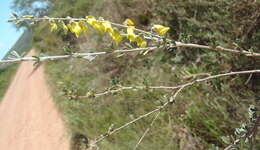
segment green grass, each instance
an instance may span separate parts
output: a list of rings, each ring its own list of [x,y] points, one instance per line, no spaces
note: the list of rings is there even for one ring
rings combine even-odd
[[[2,99],[9,85],[17,70],[18,66],[17,64],[12,64],[14,65],[11,65],[7,67],[3,68],[5,69],[0,69],[0,84],[1,82],[0,87],[0,100]]]

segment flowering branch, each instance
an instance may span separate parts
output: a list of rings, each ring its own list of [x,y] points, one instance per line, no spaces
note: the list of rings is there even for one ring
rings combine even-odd
[[[51,18],[46,16],[41,18],[38,18],[34,16],[28,16],[30,15],[19,17],[13,13],[13,17],[8,21],[13,22],[17,22],[17,23],[25,21],[39,22],[40,21],[48,21],[51,27],[51,31],[57,30],[59,26],[64,30],[65,34],[69,31],[73,33],[78,37],[79,37],[81,33],[88,34],[88,27],[87,23],[95,29],[102,33],[106,32],[110,35],[118,46],[125,36],[130,42],[136,42],[137,46],[141,48],[145,48],[149,45],[144,39],[153,40],[157,42],[162,42],[161,45],[164,45],[169,48],[178,47],[184,47],[197,48],[211,50],[221,52],[229,52],[235,54],[250,56],[260,56],[260,53],[254,52],[247,50],[240,50],[234,49],[224,48],[220,46],[215,47],[211,46],[195,44],[191,43],[185,43],[168,39],[164,36],[171,28],[160,25],[154,25],[151,30],[151,32],[147,32],[147,31],[135,28],[133,20],[128,19],[122,24],[115,23],[102,19],[97,19],[92,16],[87,16],[84,18],[73,18],[69,17],[65,18]],[[113,26],[122,28],[126,28],[126,34],[120,32],[115,28]],[[135,35],[134,31],[141,33],[142,34]],[[71,56],[60,56],[67,58]],[[70,22],[66,24],[62,21]],[[166,46],[163,42],[167,42]],[[33,61],[35,59],[28,59]],[[23,60],[27,60],[27,59],[20,59]]]

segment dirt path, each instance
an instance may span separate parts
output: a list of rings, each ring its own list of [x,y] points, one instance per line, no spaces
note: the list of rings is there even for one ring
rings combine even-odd
[[[49,92],[44,77],[44,70],[42,66],[32,73],[33,69],[32,62],[23,62],[18,69],[17,73],[8,89],[6,94],[1,103],[0,108],[0,150],[69,150],[69,142],[66,133],[64,125],[60,116],[56,109]],[[33,51],[32,50],[28,55],[33,56]]]

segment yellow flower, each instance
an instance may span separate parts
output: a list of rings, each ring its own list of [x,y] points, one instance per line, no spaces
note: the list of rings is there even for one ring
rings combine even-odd
[[[143,38],[139,37],[136,38],[137,45],[138,47],[143,48],[147,47],[147,43]]]
[[[102,24],[103,28],[104,26],[105,32],[107,32],[112,33],[114,31],[112,27],[110,22],[108,21],[103,21]]]
[[[51,32],[52,32],[58,29],[58,27],[56,23],[50,23],[51,28]]]
[[[92,27],[102,33],[106,32],[105,31],[105,28],[102,23],[102,22],[99,21],[95,19],[96,18],[92,16],[88,16],[87,15],[86,20],[91,26],[92,24]]]
[[[125,25],[130,26],[134,26],[134,22],[130,19],[126,19],[124,23]]]
[[[82,31],[84,35],[87,35],[88,33],[88,29],[87,25],[83,22],[79,22],[79,26],[80,26]]]
[[[94,16],[86,16],[86,20],[90,25],[94,25],[92,24],[97,21]]]
[[[68,30],[68,28],[64,22],[62,22],[62,27],[64,31],[65,34],[67,34]]]
[[[74,22],[72,23],[67,25],[71,32],[75,34],[77,38],[79,37],[81,32],[82,32],[82,29],[79,23],[80,22]]]
[[[118,45],[119,45],[123,38],[119,32],[117,31],[112,31],[114,32],[109,32],[109,34],[115,42],[117,46]]]
[[[137,35],[135,35],[134,31],[135,27],[133,26],[128,26],[127,31],[127,38],[131,41],[129,42],[133,42],[136,41]]]
[[[168,31],[169,30],[171,29],[168,27],[167,27],[160,25],[154,25],[153,28],[157,33],[161,36],[165,35]]]

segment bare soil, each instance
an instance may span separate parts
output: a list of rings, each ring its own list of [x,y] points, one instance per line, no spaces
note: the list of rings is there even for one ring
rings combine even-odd
[[[34,71],[33,62],[22,62],[18,70],[1,103],[0,108],[0,150],[69,150],[69,141],[65,127],[61,116],[57,110],[51,96],[46,83],[44,75],[44,69],[42,65]],[[26,56],[31,56],[35,53],[32,51]]]

